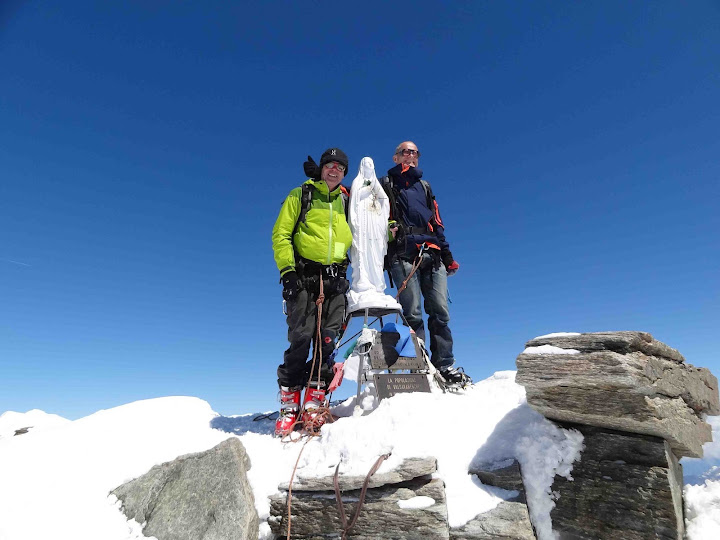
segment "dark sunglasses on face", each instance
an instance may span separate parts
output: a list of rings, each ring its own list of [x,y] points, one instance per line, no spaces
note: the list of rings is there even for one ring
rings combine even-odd
[[[325,163],[325,167],[329,169],[333,169],[335,168],[344,173],[346,169],[346,167],[342,165],[335,162],[330,162],[326,164]]]
[[[406,156],[417,155],[419,158],[421,154],[420,154],[419,150],[411,149],[403,149],[397,152],[398,155],[401,155]]]

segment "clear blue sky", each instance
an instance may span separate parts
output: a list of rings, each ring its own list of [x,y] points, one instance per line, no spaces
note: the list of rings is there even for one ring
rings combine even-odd
[[[349,154],[352,179],[362,156],[372,156],[380,173],[388,170],[395,145],[413,139],[422,151],[420,166],[433,185],[460,270],[450,281],[452,327],[458,361],[476,380],[512,368],[527,339],[555,331],[643,330],[683,352],[689,362],[720,374],[719,332],[720,74],[720,5],[717,1],[489,2],[115,2],[3,1],[0,8],[0,411],[38,408],[73,419],[134,400],[169,395],[198,395],[225,415],[276,408],[276,369],[287,343],[278,276],[271,250],[270,231],[287,191],[303,182],[302,162],[333,145]]]

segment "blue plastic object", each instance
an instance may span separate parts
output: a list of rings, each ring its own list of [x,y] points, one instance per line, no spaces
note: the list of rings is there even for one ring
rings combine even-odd
[[[401,336],[394,349],[398,352],[399,356],[408,357],[417,357],[415,346],[410,334],[410,330],[408,327],[389,322],[382,327],[381,332],[392,332],[397,333]]]

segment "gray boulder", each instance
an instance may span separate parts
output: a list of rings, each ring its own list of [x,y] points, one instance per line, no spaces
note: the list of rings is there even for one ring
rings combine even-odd
[[[130,519],[146,524],[143,530],[144,536],[153,536],[160,540],[214,540],[257,539],[259,531],[258,517],[255,509],[253,493],[245,474],[250,467],[250,460],[241,442],[234,437],[205,452],[182,456],[171,462],[155,466],[146,474],[119,487],[112,492],[122,503],[122,512]]]
[[[584,449],[579,460],[573,464],[572,481],[557,475],[551,489],[556,495],[556,502],[551,514],[553,528],[563,538],[581,539],[620,538],[627,540],[638,540],[650,538],[679,540],[683,538],[684,530],[682,498],[682,469],[666,441],[656,437],[630,434],[582,425],[565,425],[561,427],[577,429],[584,435]]]
[[[526,503],[525,494],[519,463],[514,460],[509,465],[498,467],[493,464],[471,466],[469,473],[476,475],[483,484],[507,490],[508,497],[492,510],[480,514],[463,526],[450,529],[450,539],[455,540],[536,540]]]
[[[556,354],[543,349],[527,350],[518,356],[516,381],[526,387],[528,405],[550,419],[661,437],[667,440],[677,456],[702,457],[702,443],[712,441],[711,429],[701,416],[720,414],[717,379],[706,368],[698,368],[686,363],[680,353],[642,332],[604,332],[598,333],[537,338],[525,344],[529,348],[546,345],[578,351],[578,354]]]

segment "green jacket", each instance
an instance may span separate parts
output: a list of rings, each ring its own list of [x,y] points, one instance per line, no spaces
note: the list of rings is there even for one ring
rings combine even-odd
[[[301,186],[292,190],[284,202],[272,231],[274,258],[281,275],[295,269],[295,250],[304,258],[326,265],[344,262],[352,242],[352,235],[345,216],[340,185],[330,193],[325,181],[308,179],[305,183],[314,184],[311,203],[304,223],[300,223],[294,237],[291,236],[301,210]]]

